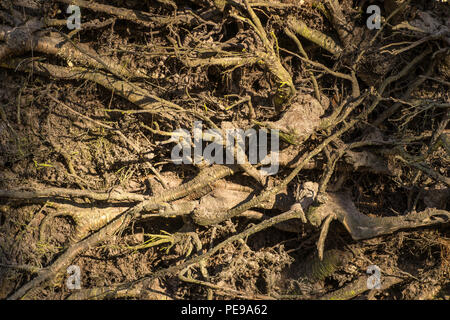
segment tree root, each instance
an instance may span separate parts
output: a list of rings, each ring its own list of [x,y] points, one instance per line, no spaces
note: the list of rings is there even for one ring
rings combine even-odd
[[[59,204],[53,203],[52,205],[57,211],[46,216],[46,218],[42,221],[40,229],[40,237],[39,241],[45,241],[44,235],[45,233],[45,228],[51,218],[59,216],[69,216],[73,219],[77,226],[74,233],[70,236],[70,242],[75,243],[86,237],[90,232],[95,231],[103,227],[126,209],[125,207],[114,207],[102,208],[92,207],[92,205],[79,205],[77,206],[65,204]]]
[[[29,51],[34,51],[57,56],[69,61],[77,62],[82,65],[89,66],[94,69],[105,69],[110,70],[113,74],[117,74],[127,78],[135,76],[132,73],[112,60],[106,57],[100,57],[97,52],[85,44],[75,44],[69,39],[64,38],[57,34],[54,34],[50,37],[37,34],[31,34],[28,27],[21,29],[14,29],[8,26],[0,25],[0,40],[6,41],[10,49],[9,55],[20,54]],[[21,46],[16,42],[20,41]],[[0,61],[5,60],[0,58]]]
[[[370,217],[360,213],[349,196],[344,193],[327,193],[325,203],[317,207],[313,206],[308,209],[307,214],[308,221],[315,226],[320,226],[324,220],[331,215],[342,223],[351,235],[354,240],[358,240],[367,239],[383,235],[391,234],[396,231],[403,229],[409,229],[450,222],[450,211],[442,210],[431,208],[426,209],[420,212],[412,212],[403,216],[391,217]]]
[[[367,283],[367,276],[363,276],[358,279],[342,288],[335,291],[331,293],[324,295],[319,298],[321,300],[349,300],[369,290]],[[381,283],[381,288],[378,290],[385,290],[394,285],[402,282],[404,279],[399,277],[393,276],[383,276],[383,279]]]
[[[233,173],[233,170],[224,166],[214,166],[204,170],[195,178],[189,182],[174,188],[171,192],[167,192],[154,196],[123,212],[118,213],[116,217],[111,218],[111,222],[107,223],[103,228],[89,236],[83,240],[72,245],[48,267],[39,272],[37,277],[25,284],[10,296],[8,299],[19,299],[32,289],[53,278],[62,270],[68,267],[73,259],[79,254],[110,237],[129,224],[132,219],[140,216],[143,211],[150,211],[158,209],[159,203],[175,200],[199,191],[209,184],[217,180]],[[90,220],[91,225],[83,226],[83,231],[87,230],[87,226],[90,228],[94,223],[98,226],[101,223],[109,221],[100,215],[99,220]]]
[[[112,91],[139,107],[154,113],[163,113],[165,110],[161,105],[173,110],[183,110],[181,107],[169,101],[160,98],[143,89],[124,81],[115,79],[106,73],[98,71],[92,71],[82,68],[67,68],[34,61],[24,62],[12,59],[5,62],[0,62],[0,66],[13,69],[17,68],[22,71],[32,71],[50,77],[60,79],[80,79],[89,80],[99,84]]]
[[[153,28],[165,26],[169,24],[184,24],[188,25],[193,23],[198,20],[193,13],[180,14],[175,17],[160,16],[146,12],[115,7],[113,6],[80,0],[58,0],[56,1],[70,5],[76,5],[93,11],[100,12],[115,16],[119,19],[130,21],[146,27],[151,27]]]
[[[335,42],[332,38],[326,35],[319,31],[310,28],[302,21],[292,16],[290,16],[287,23],[290,29],[306,39],[316,44],[322,48],[326,50],[335,56],[337,56],[343,51],[340,45]]]
[[[230,244],[273,226],[286,231],[299,231],[288,227],[289,222],[306,223],[321,229],[317,244],[317,259],[312,267],[313,278],[322,279],[332,273],[338,261],[324,249],[328,232],[333,219],[342,223],[354,240],[369,239],[402,230],[450,222],[450,212],[432,207],[417,213],[409,198],[407,214],[394,217],[373,217],[364,215],[358,210],[348,194],[326,190],[340,164],[345,163],[354,169],[364,168],[372,173],[393,176],[393,171],[386,163],[394,157],[416,170],[413,184],[424,174],[449,187],[450,182],[444,173],[425,163],[435,148],[442,147],[448,154],[448,114],[429,135],[410,138],[415,141],[430,139],[426,153],[419,161],[404,150],[409,139],[385,139],[390,129],[382,133],[384,122],[405,104],[417,107],[408,100],[422,84],[431,79],[435,66],[439,66],[437,56],[444,48],[433,54],[428,43],[440,45],[447,40],[448,28],[437,34],[432,33],[393,53],[402,55],[407,62],[398,69],[390,68],[388,77],[379,81],[381,85],[361,92],[357,76],[361,76],[359,66],[367,51],[382,34],[382,29],[358,53],[354,45],[361,36],[354,23],[346,19],[338,1],[326,0],[328,11],[321,7],[337,32],[341,43],[329,36],[308,27],[306,22],[286,13],[287,21],[280,27],[296,45],[300,55],[281,48],[269,22],[265,28],[252,6],[281,8],[292,4],[254,3],[244,0],[243,4],[228,1],[225,12],[225,1],[213,1],[217,8],[208,9],[210,14],[220,12],[237,20],[242,32],[242,21],[251,27],[245,35],[258,35],[252,53],[236,52],[235,39],[222,43],[214,38],[220,28],[225,28],[225,20],[221,25],[189,10],[173,16],[163,16],[81,0],[57,0],[61,3],[78,5],[91,11],[105,13],[114,17],[106,23],[121,19],[151,28],[169,26],[167,39],[174,47],[164,47],[165,39],[155,45],[162,50],[150,54],[153,60],[157,54],[177,60],[171,67],[183,64],[189,68],[216,66],[237,68],[246,65],[261,63],[271,75],[264,85],[268,93],[274,77],[277,91],[272,95],[275,111],[265,112],[268,106],[256,105],[256,113],[251,103],[256,101],[254,88],[239,88],[236,102],[229,107],[222,106],[229,98],[190,96],[191,87],[186,85],[186,93],[168,94],[161,98],[148,89],[149,83],[131,83],[129,78],[148,78],[144,72],[130,70],[111,58],[101,56],[86,43],[76,43],[64,33],[43,31],[44,25],[61,25],[61,21],[31,19],[19,26],[14,16],[0,11],[2,21],[18,27],[0,26],[0,67],[39,74],[58,79],[86,80],[99,84],[142,109],[131,113],[145,112],[169,121],[158,127],[140,125],[154,135],[173,136],[170,129],[185,125],[196,117],[206,121],[211,128],[238,123],[239,129],[252,122],[242,118],[243,113],[261,127],[280,130],[280,137],[291,146],[281,151],[281,164],[293,170],[274,179],[261,176],[258,170],[248,162],[230,166],[215,165],[202,169],[192,181],[169,188],[151,164],[152,172],[163,182],[164,190],[151,196],[115,191],[107,192],[39,187],[0,191],[0,198],[52,200],[57,212],[47,214],[41,225],[41,242],[49,219],[59,215],[71,216],[77,225],[70,239],[70,246],[46,268],[37,269],[16,265],[38,275],[11,295],[9,299],[29,297],[45,283],[59,275],[81,253],[124,230],[132,222],[158,217],[182,216],[186,226],[172,234],[147,234],[149,240],[125,249],[138,250],[164,244],[169,249],[175,245],[186,259],[180,263],[155,272],[132,283],[79,291],[70,297],[76,299],[85,298],[140,297],[143,283],[164,275],[177,275],[181,281],[206,287],[209,299],[213,293],[240,298],[273,298],[260,295],[249,296],[212,283],[205,266],[206,260]],[[259,220],[258,224],[232,236],[202,252],[202,244],[190,221],[202,226],[211,226],[237,216]],[[176,32],[176,25],[191,26],[198,22],[215,28],[202,35],[214,43],[210,50],[208,40],[202,48],[190,48],[189,39]],[[141,149],[117,129],[77,112],[51,94],[45,96],[72,113],[116,133],[135,154],[142,156]],[[312,42],[333,55],[334,66],[310,59],[296,34]],[[362,277],[350,285],[320,298],[327,299],[349,299],[367,290],[366,278]],[[307,167],[315,168],[321,177],[320,184],[305,181],[294,198],[288,184],[304,177],[298,174]],[[64,59],[70,67],[40,62],[39,58],[19,59],[13,57],[30,51],[41,53]],[[223,179],[242,171],[260,183],[257,187],[244,187]],[[298,58],[309,66],[306,70],[308,79],[300,79],[304,70],[291,63],[292,74],[287,70],[289,59],[280,58],[280,50]],[[409,86],[401,87],[412,78],[422,62],[431,55],[431,61],[425,74]],[[411,112],[403,125],[406,129],[411,120],[437,107],[432,105]],[[324,103],[330,76],[333,90],[337,97],[331,107]],[[394,105],[379,112],[375,121],[369,117],[382,101],[393,101]],[[66,161],[70,174],[75,172],[68,156],[58,145],[50,141]],[[191,266],[198,266],[204,279],[199,281],[191,273]],[[401,282],[399,278],[387,276],[383,285],[388,286]],[[81,204],[73,198],[84,198],[105,203]],[[205,100],[220,106],[204,106],[205,112],[196,110]],[[180,101],[188,96],[188,104],[178,104],[168,100],[174,97]],[[248,102],[248,111],[229,109]],[[266,210],[275,210],[284,212],[270,218]],[[391,10],[384,26],[400,9]],[[312,83],[313,88],[301,88],[297,83]],[[321,84],[323,94],[317,81],[324,75],[328,79]],[[348,56],[357,57],[352,66],[348,66]],[[424,49],[413,58],[407,58],[420,47]],[[170,1],[164,4],[176,10],[176,2]],[[361,133],[365,136],[359,141],[349,140]],[[309,67],[317,68],[322,74],[315,76]],[[371,122],[377,129],[372,132],[368,128]],[[20,124],[20,103],[16,115]],[[0,108],[2,118],[7,122],[5,112]],[[196,28],[191,36],[203,33]],[[168,142],[157,141],[154,145],[160,146]],[[445,81],[437,79],[438,85],[446,85]],[[341,72],[346,66],[351,70],[347,73]],[[438,108],[448,108],[444,103]]]

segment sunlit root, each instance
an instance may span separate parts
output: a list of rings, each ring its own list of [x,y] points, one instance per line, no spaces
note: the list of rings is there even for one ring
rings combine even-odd
[[[128,78],[134,76],[130,71],[111,59],[107,57],[100,57],[97,52],[85,44],[80,43],[76,44],[58,34],[52,34],[52,36],[40,35],[39,33],[31,34],[29,25],[23,28],[16,28],[0,25],[0,40],[6,41],[10,48],[9,54],[4,56],[17,55],[27,51],[31,51],[54,55],[71,62],[76,62],[84,66],[90,67],[94,69],[106,69],[110,71],[114,74]],[[33,29],[39,30],[39,25]]]
[[[155,279],[152,284],[145,288],[141,285],[131,288],[127,287],[115,286],[106,287],[84,288],[74,291],[66,300],[92,300],[115,299],[131,299],[129,298],[137,299],[160,300],[172,300],[172,297],[168,294],[165,291],[161,286],[158,279]]]
[[[181,24],[189,25],[197,21],[196,16],[188,11],[185,13],[180,13],[173,17],[171,16],[164,16],[152,14],[147,12],[123,8],[82,0],[58,0],[58,2],[64,3],[70,5],[76,5],[97,12],[105,13],[117,17],[117,18],[133,22],[144,26],[153,28],[160,27],[170,24],[172,25]]]
[[[279,121],[267,123],[261,123],[261,125],[265,125],[271,129],[275,129],[280,131],[280,137],[284,140],[292,144],[299,144],[307,139],[316,131],[319,126],[321,121],[320,117],[324,114],[324,109],[319,101],[310,95],[300,94],[296,96],[296,100],[282,115]]]
[[[282,64],[278,55],[278,52],[274,49],[274,45],[270,42],[267,34],[260,20],[247,0],[244,1],[250,19],[248,19],[232,14],[236,19],[242,20],[250,24],[259,37],[263,44],[264,48],[258,54],[269,70],[275,77],[278,84],[278,89],[275,95],[273,101],[277,109],[282,111],[284,109],[284,105],[294,96],[296,92],[291,75],[289,73]],[[271,35],[275,38],[275,45],[278,51],[278,44],[275,35]]]
[[[412,212],[402,216],[388,217],[370,217],[361,213],[356,207],[348,194],[342,193],[328,193],[326,196],[327,200],[324,204],[317,207],[310,207],[307,214],[309,222],[317,226],[321,224],[329,215],[335,215],[336,219],[341,222],[351,235],[354,240],[359,240],[371,238],[383,235],[391,234],[401,229],[409,229],[438,224],[447,223],[450,221],[450,212],[433,208],[428,208],[420,212]]]
[[[367,283],[367,276],[362,276],[350,284],[349,284],[335,291],[320,297],[321,300],[348,300],[353,298],[369,290]],[[394,285],[404,281],[404,279],[400,277],[387,275],[383,276],[383,280],[381,282],[381,286],[380,290],[385,290],[389,288]]]
[[[156,113],[164,111],[164,106],[174,109],[182,109],[179,106],[171,102],[160,98],[141,88],[126,81],[118,80],[109,74],[99,71],[95,71],[83,68],[67,68],[35,61],[24,61],[16,59],[11,59],[7,61],[0,61],[0,67],[16,69],[23,71],[31,71],[48,77],[60,79],[82,79],[92,81],[99,84],[121,96],[142,109],[152,110]]]
[[[88,207],[84,205],[83,207],[63,204],[53,204],[53,205],[57,211],[46,216],[42,222],[40,228],[40,241],[45,241],[45,237],[46,227],[50,219],[59,216],[70,216],[76,224],[75,232],[70,237],[70,242],[74,243],[79,241],[86,237],[90,232],[95,231],[101,228],[121,213],[127,209],[127,207],[113,207],[101,208],[92,206]]]
[[[291,29],[298,34],[308,40],[314,43],[336,56],[338,56],[342,51],[341,46],[335,42],[332,38],[326,35],[319,31],[310,28],[302,21],[292,16],[291,15],[288,19],[287,23],[290,29]]]
[[[251,198],[254,192],[241,188],[244,190],[236,190],[238,185],[228,182],[220,187],[216,188],[211,192],[201,198],[192,214],[192,218],[194,222],[200,225],[207,225],[210,220],[220,220],[223,215],[223,220],[226,220],[226,211],[231,208],[235,207]],[[275,197],[274,197],[258,204],[255,208],[269,209],[288,210],[290,206],[294,203],[295,199],[291,197],[285,192],[284,192]],[[255,211],[251,213],[242,213],[245,215],[256,218],[258,216]]]

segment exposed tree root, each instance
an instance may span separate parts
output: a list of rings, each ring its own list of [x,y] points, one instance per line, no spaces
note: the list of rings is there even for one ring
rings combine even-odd
[[[317,255],[305,268],[305,279],[314,282],[331,276],[347,255],[328,249],[326,241],[333,220],[339,221],[355,241],[392,234],[396,231],[450,223],[450,211],[432,199],[417,205],[422,192],[431,187],[448,188],[448,133],[449,113],[446,92],[431,97],[417,91],[430,81],[437,86],[448,86],[447,74],[449,27],[430,13],[423,13],[410,22],[403,22],[392,28],[389,23],[399,18],[401,9],[412,10],[408,0],[402,6],[386,7],[388,15],[380,29],[371,33],[345,10],[344,1],[330,0],[308,5],[309,14],[317,10],[329,20],[335,34],[327,34],[308,26],[308,14],[300,14],[304,8],[288,3],[237,1],[192,1],[199,9],[198,15],[191,9],[178,10],[179,2],[163,1],[159,12],[172,12],[168,15],[152,14],[144,11],[80,0],[57,0],[56,3],[73,4],[111,17],[98,26],[93,22],[68,35],[55,29],[63,25],[62,19],[30,17],[22,23],[14,11],[0,8],[0,64],[8,73],[22,72],[54,79],[98,84],[112,92],[106,112],[114,113],[113,124],[83,111],[78,111],[50,86],[38,95],[40,100],[89,123],[115,134],[133,156],[125,160],[142,164],[159,180],[160,189],[151,187],[152,195],[138,193],[142,186],[121,192],[107,185],[99,191],[84,190],[88,183],[78,184],[82,190],[40,184],[0,189],[0,198],[16,204],[21,200],[50,201],[39,234],[41,242],[46,240],[48,224],[58,215],[70,216],[76,225],[67,248],[46,267],[39,269],[20,263],[5,266],[30,272],[37,275],[10,295],[8,299],[33,298],[39,289],[59,276],[80,254],[121,233],[132,224],[156,218],[182,217],[184,225],[176,232],[142,232],[149,239],[120,249],[145,250],[160,245],[178,249],[181,259],[176,263],[122,284],[81,290],[72,294],[69,299],[140,298],[163,298],[161,292],[144,293],[156,278],[175,275],[181,282],[204,287],[208,298],[214,295],[250,299],[288,298],[282,294],[247,294],[230,286],[216,284],[208,272],[206,261],[235,242],[245,243],[250,236],[272,227],[285,231],[299,233],[301,224],[311,225],[312,232],[317,231]],[[157,162],[175,174],[164,147],[174,142],[190,148],[183,136],[172,133],[176,129],[190,126],[198,118],[221,134],[220,148],[243,159],[241,163],[224,165],[193,162],[198,171],[193,179],[184,171],[177,172],[177,182],[167,180],[145,156],[143,149],[158,153]],[[370,216],[362,212],[354,195],[339,190],[346,180],[356,186],[368,171],[378,179],[386,179],[398,188],[416,187],[420,189],[416,197],[410,189],[404,213],[393,217],[380,205],[383,216]],[[239,154],[238,146],[246,141],[234,141],[231,147],[225,143],[225,129],[251,129],[278,131],[280,150],[270,151],[266,156],[279,155],[280,172],[268,177],[257,170],[265,164],[260,153],[257,164],[250,162],[245,150]],[[102,55],[90,45],[72,40],[89,30],[111,25],[110,44],[114,41],[115,19],[128,21],[146,28],[142,33],[146,43],[139,47],[140,35],[119,49],[107,48]],[[206,250],[195,226],[217,228],[235,217],[246,218],[258,224],[230,232],[216,244],[213,235]],[[361,277],[343,288],[319,297],[323,299],[352,299],[367,290],[366,278]],[[383,68],[383,75],[374,80],[362,71],[384,55],[399,59]],[[70,175],[78,175],[63,142],[50,137],[47,142],[63,157]],[[20,141],[1,106],[0,111],[5,126],[0,128],[0,134],[15,143],[23,154]],[[122,55],[132,55],[142,67],[128,68],[116,58]],[[120,103],[136,105],[139,110],[123,110],[115,106],[114,94],[124,98]],[[385,289],[404,280],[400,277],[386,274],[382,285]],[[18,125],[23,125],[22,89],[15,113]],[[203,144],[217,143],[216,137],[202,133]],[[385,43],[394,36],[402,40],[398,43]],[[21,155],[21,159],[35,159],[32,153]],[[322,48],[328,57],[315,56]],[[311,295],[304,293],[293,298],[305,299]],[[298,11],[283,12],[288,7]],[[308,40],[303,45],[298,36]],[[284,49],[287,43],[295,48]],[[18,58],[31,53],[32,57]],[[127,136],[132,130],[133,140]]]

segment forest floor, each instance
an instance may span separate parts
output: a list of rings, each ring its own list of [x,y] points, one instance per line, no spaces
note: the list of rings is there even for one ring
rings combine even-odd
[[[140,1],[136,0],[87,1],[77,0],[7,0],[0,3],[0,298],[18,299],[450,299],[450,132],[447,126],[450,118],[450,5],[445,1],[424,1],[279,0],[275,1],[177,0]],[[278,156],[276,173],[266,176],[260,168],[267,166],[260,155],[256,164],[250,161],[251,142],[246,144],[243,164],[213,164],[203,161],[179,164],[173,161],[174,146],[185,146],[176,129],[191,133],[197,120],[202,122],[203,130],[214,129],[219,136],[229,129],[265,131],[280,144],[278,154],[272,139],[267,153]],[[369,29],[367,7],[375,4],[382,12],[381,28]],[[68,30],[67,20],[78,11],[66,11],[70,3],[81,9],[81,29]],[[236,146],[225,146],[204,136],[202,147],[215,144],[234,155]],[[381,288],[372,289],[366,279],[380,280]],[[73,289],[71,280],[80,275],[80,289]]]

